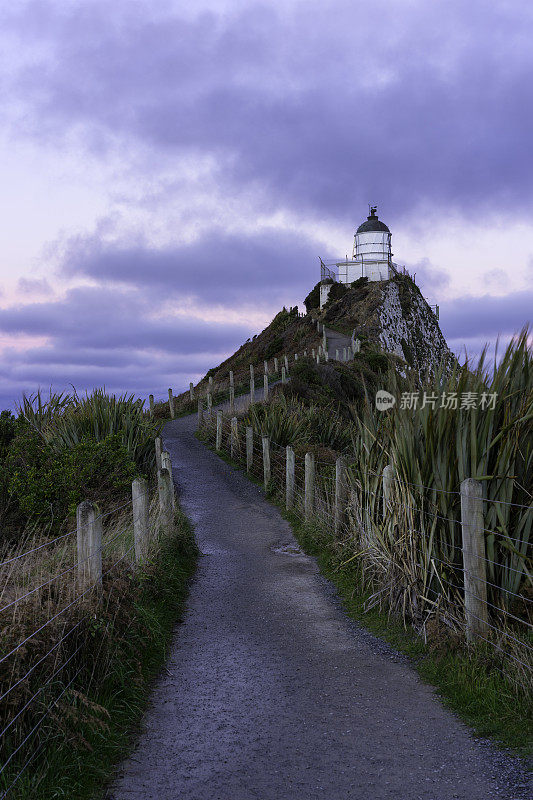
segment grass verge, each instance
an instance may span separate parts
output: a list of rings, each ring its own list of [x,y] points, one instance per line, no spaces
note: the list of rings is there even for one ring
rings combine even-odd
[[[181,511],[176,512],[174,533],[162,539],[156,551],[143,568],[134,572],[125,568],[123,574],[114,576],[114,583],[95,612],[82,654],[92,672],[92,679],[69,687],[56,708],[49,735],[43,738],[43,749],[17,783],[8,797],[47,800],[54,798],[85,800],[105,797],[105,783],[112,777],[115,765],[128,753],[146,705],[152,683],[166,659],[174,628],[184,609],[190,579],[195,569],[198,554],[191,525]]]

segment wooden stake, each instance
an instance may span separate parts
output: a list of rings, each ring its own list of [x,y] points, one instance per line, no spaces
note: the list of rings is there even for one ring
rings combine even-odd
[[[247,473],[251,473],[253,466],[253,427],[246,427],[246,455]]]
[[[292,508],[294,504],[295,476],[295,457],[294,450],[289,445],[286,448],[286,511]]]
[[[138,564],[148,556],[150,540],[149,515],[149,507],[148,484],[144,478],[136,478],[132,483],[132,499],[135,559]]]
[[[304,511],[305,521],[308,522],[311,520],[313,514],[314,508],[315,478],[315,462],[314,455],[310,453],[306,453],[305,458],[305,481],[304,504]]]
[[[262,439],[263,463],[264,479],[264,488],[266,492],[271,479],[270,452],[270,443],[269,438],[263,436]]]
[[[467,640],[471,641],[477,637],[488,638],[489,630],[488,617],[484,528],[482,486],[480,482],[469,477],[461,483],[461,517],[465,599],[466,630]]]

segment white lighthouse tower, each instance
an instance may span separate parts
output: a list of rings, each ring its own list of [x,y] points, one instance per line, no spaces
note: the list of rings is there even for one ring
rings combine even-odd
[[[328,299],[331,287],[334,282],[349,284],[361,277],[367,277],[369,281],[381,281],[388,280],[398,271],[392,261],[391,244],[391,233],[386,224],[379,220],[377,213],[377,207],[370,205],[368,218],[356,230],[351,258],[341,262],[325,263],[320,259],[321,265],[320,305],[321,309]]]
[[[391,273],[392,259],[391,252],[391,234],[389,228],[377,217],[377,207],[371,207],[368,219],[358,227],[354,237],[353,260],[354,270],[358,272],[357,277],[364,276],[371,281],[389,280]]]

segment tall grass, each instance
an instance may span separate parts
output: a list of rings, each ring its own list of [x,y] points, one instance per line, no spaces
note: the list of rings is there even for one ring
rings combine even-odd
[[[508,346],[500,362],[487,375],[484,353],[474,371],[464,366],[426,391],[437,395],[456,393],[459,399],[467,392],[496,396],[493,407],[452,410],[427,406],[417,410],[401,409],[398,404],[390,413],[375,412],[368,404],[363,414],[353,411],[358,433],[353,443],[359,468],[359,485],[367,504],[370,493],[376,489],[384,466],[393,463],[401,487],[398,508],[409,509],[404,521],[408,527],[422,529],[421,540],[431,543],[431,552],[452,567],[460,567],[460,484],[467,477],[475,478],[483,484],[487,579],[495,586],[489,587],[489,600],[503,610],[508,609],[514,596],[531,583],[531,539],[533,521],[533,353],[525,330]],[[398,519],[393,519],[391,525],[398,526]]]
[[[133,395],[122,395],[118,397],[106,394],[105,389],[96,389],[90,394],[80,397],[75,391],[71,394],[50,392],[49,398],[44,400],[40,391],[31,396],[24,396],[19,411],[44,440],[58,451],[71,448],[87,437],[100,441],[112,436],[117,435],[143,473],[147,474],[153,469],[155,462],[153,439],[158,435],[162,422],[150,419],[144,412],[143,401]]]
[[[314,405],[309,405],[293,400],[287,400],[283,394],[279,394],[268,404],[254,404],[249,409],[245,420],[246,424],[252,427],[255,433],[269,437],[271,441],[283,447],[289,445],[298,447],[310,444],[343,452],[350,448],[353,434],[355,430],[354,426],[342,418],[334,411]]]

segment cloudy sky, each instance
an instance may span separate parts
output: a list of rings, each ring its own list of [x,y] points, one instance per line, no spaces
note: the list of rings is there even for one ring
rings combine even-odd
[[[454,351],[478,352],[482,343],[508,339],[530,319],[533,302],[533,47],[533,6],[518,0],[199,0],[187,4],[177,0],[0,0],[0,200],[0,408],[11,406],[25,390],[105,385],[109,390],[164,395],[169,385],[180,390],[265,326],[280,306],[298,304],[318,279],[318,255],[330,260],[351,251],[354,230],[373,202],[392,231],[395,260],[414,272],[428,300],[440,304],[442,329]]]

